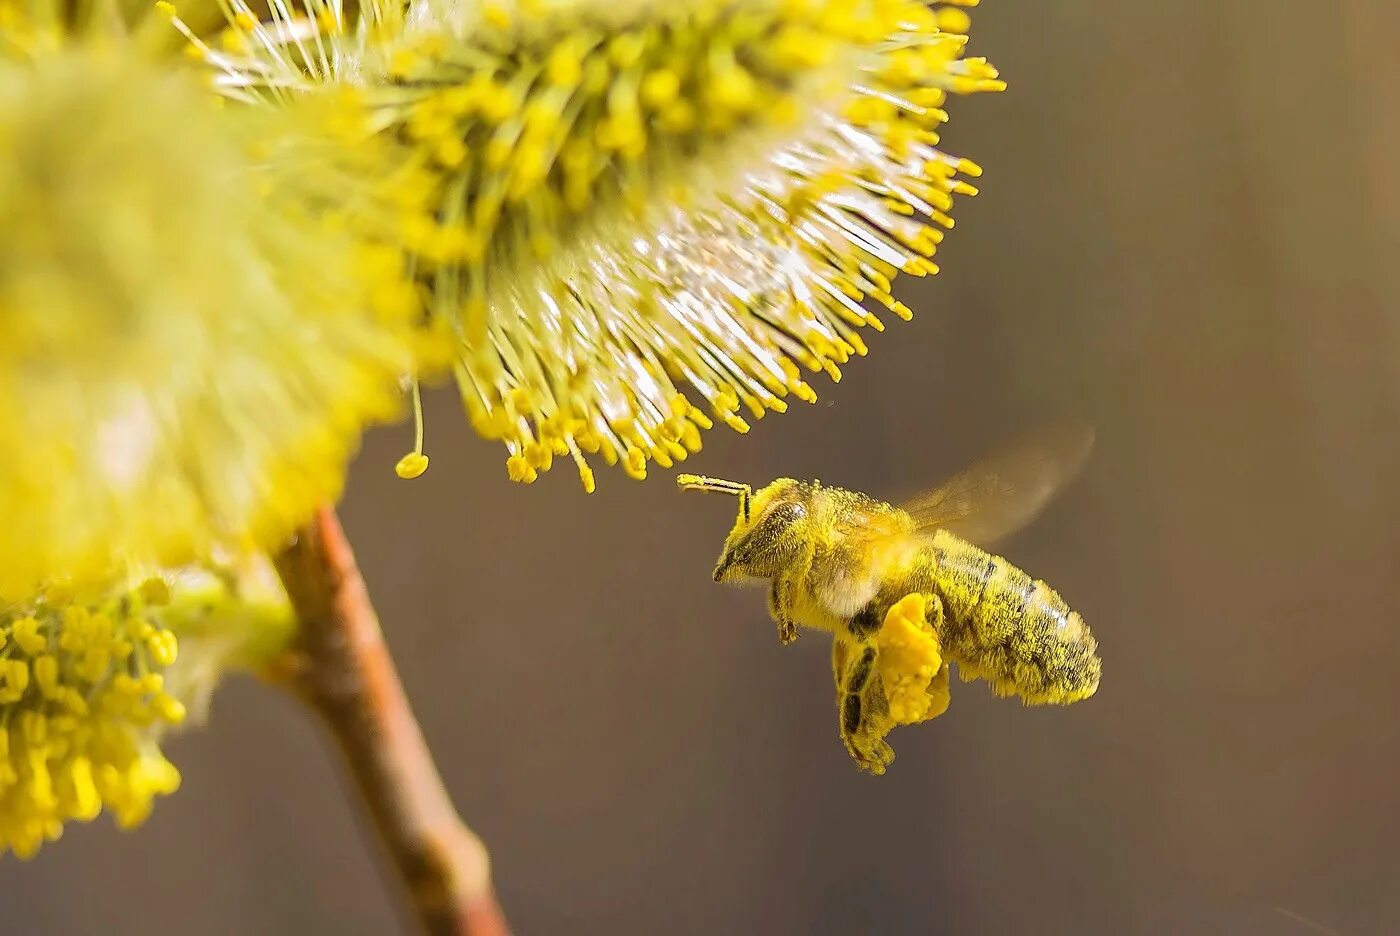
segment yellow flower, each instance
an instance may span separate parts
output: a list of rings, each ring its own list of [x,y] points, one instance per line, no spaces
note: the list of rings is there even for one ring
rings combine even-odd
[[[840,377],[839,366],[868,350],[858,330],[883,327],[872,307],[907,319],[911,312],[890,294],[896,274],[928,275],[954,195],[975,193],[962,178],[979,169],[936,148],[947,94],[1002,89],[994,68],[964,54],[968,16],[954,5],[902,0],[494,0],[484,3],[417,0],[404,15],[398,2],[367,0],[361,21],[349,20],[338,2],[302,0],[292,16],[274,3],[272,24],[259,23],[242,0],[234,0],[229,31],[213,46],[190,36],[226,94],[251,104],[279,107],[296,91],[351,90],[400,152],[393,167],[407,196],[396,235],[416,255],[431,314],[455,344],[454,372],[474,427],[507,445],[510,477],[529,482],[557,456],[571,456],[592,489],[584,453],[595,452],[640,478],[651,460],[667,467],[700,447],[700,431],[719,421],[746,432],[749,418],[786,409],[785,398],[816,399],[803,371]]]
[[[8,849],[23,858],[31,857],[45,841],[57,839],[68,821],[90,821],[106,809],[124,829],[140,824],[149,814],[156,798],[176,791],[181,776],[159,749],[162,734],[186,721],[187,705],[202,705],[218,676],[230,665],[247,660],[248,647],[284,642],[292,627],[284,599],[239,599],[223,579],[198,569],[115,591],[78,593],[54,587],[24,604],[0,606],[0,855]],[[176,630],[193,635],[190,641],[177,641]]]
[[[144,60],[120,37],[68,41],[5,2],[0,53],[0,349],[0,596],[21,597],[55,576],[98,582],[129,561],[167,567],[206,556],[218,545],[275,544],[320,503],[336,496],[364,423],[398,415],[402,376],[413,369],[409,330],[415,307],[395,254],[360,246],[322,206],[342,180],[317,156],[328,136],[303,145],[300,133],[337,116],[329,110],[227,114],[195,81]]]

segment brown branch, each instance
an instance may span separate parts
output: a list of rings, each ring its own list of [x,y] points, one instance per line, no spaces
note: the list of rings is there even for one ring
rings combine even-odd
[[[322,509],[275,562],[299,619],[301,632],[283,681],[321,715],[335,738],[417,915],[427,933],[460,936],[508,936],[508,930],[491,885],[488,854],[480,839],[460,821],[445,790],[399,680],[349,543],[332,509]]]

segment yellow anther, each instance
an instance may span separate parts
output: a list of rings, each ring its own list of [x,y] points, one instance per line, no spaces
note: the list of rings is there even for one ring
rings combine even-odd
[[[62,705],[73,715],[80,718],[89,714],[90,710],[86,700],[78,691],[71,687],[63,687],[59,696]]]
[[[532,468],[540,470],[548,470],[552,465],[554,452],[551,446],[538,442],[529,442],[524,447],[524,454],[527,461]]]
[[[698,121],[698,112],[694,104],[688,101],[681,99],[664,108],[657,122],[659,128],[666,132],[674,134],[683,134],[693,132],[696,128]]]
[[[749,423],[735,413],[729,412],[722,412],[717,415],[732,429],[742,434],[747,433],[751,428]]]
[[[426,455],[416,452],[411,452],[402,457],[396,464],[395,469],[397,476],[403,479],[414,479],[420,477],[426,470],[430,461]]]
[[[70,799],[69,806],[74,818],[80,821],[91,821],[101,812],[102,802],[93,778],[92,763],[88,757],[76,757],[68,762],[65,774],[66,785]]]
[[[40,623],[33,617],[25,617],[14,622],[12,630],[12,639],[24,652],[33,656],[44,652],[48,645],[48,637],[40,632]]]
[[[578,41],[565,40],[550,53],[546,66],[545,74],[548,81],[557,86],[566,87],[577,86],[582,80],[583,74],[584,51]]]
[[[634,66],[640,58],[646,48],[646,39],[638,33],[625,33],[615,37],[608,45],[608,55],[613,65],[620,69],[628,69]]]
[[[679,95],[681,87],[681,78],[675,71],[663,68],[649,73],[642,81],[640,87],[641,100],[650,107],[659,110],[675,101]]]
[[[706,98],[713,106],[736,112],[745,112],[758,105],[757,95],[758,87],[752,75],[741,66],[735,65],[724,69],[714,76],[706,87]]]
[[[57,696],[59,687],[59,664],[56,657],[49,655],[41,655],[33,660],[32,669],[34,680],[45,697],[53,699]]]
[[[183,723],[187,716],[187,707],[178,700],[168,695],[162,694],[153,699],[152,706],[157,716],[167,724],[176,725]]]
[[[30,673],[28,665],[24,661],[16,660],[0,660],[0,704],[10,704],[20,701],[23,697],[30,683]]]
[[[160,631],[147,638],[146,644],[152,660],[159,666],[168,667],[176,661],[178,654],[178,643],[174,634],[168,631]]]
[[[629,476],[639,480],[644,479],[646,475],[646,455],[641,449],[634,446],[628,446],[623,461],[624,469]]]
[[[468,154],[465,144],[459,137],[452,135],[446,135],[440,139],[434,151],[434,155],[438,163],[446,168],[453,169],[461,167],[466,161]]]
[[[533,483],[539,475],[537,471],[522,455],[513,455],[507,459],[508,476],[513,481],[526,484]]]
[[[699,430],[695,424],[691,422],[687,422],[682,428],[680,440],[681,444],[685,446],[687,450],[693,453],[701,451],[702,447],[702,438]]]

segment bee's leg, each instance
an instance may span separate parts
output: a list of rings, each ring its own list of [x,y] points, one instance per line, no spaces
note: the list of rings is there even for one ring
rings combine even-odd
[[[901,595],[898,600],[892,600],[889,593],[878,595],[853,615],[847,622],[847,627],[853,637],[858,640],[869,639],[878,634],[884,626],[886,618],[894,607],[916,594],[923,598],[925,630],[931,629],[936,639],[940,639],[943,631],[944,613],[942,602],[935,594],[929,592]]]
[[[836,700],[839,709],[845,694],[845,674],[850,662],[850,653],[856,646],[838,636],[833,640],[832,649],[832,668],[836,691]]]
[[[940,716],[948,709],[950,702],[949,678],[950,670],[948,662],[944,660],[925,691],[929,699],[927,712],[921,720],[926,721]],[[935,594],[925,594],[925,620],[934,637],[941,642],[945,629],[945,612],[941,601]]]
[[[929,720],[945,712],[949,701],[947,683],[948,667],[943,657],[940,636],[945,621],[943,605],[938,596],[931,593],[907,593],[891,603],[889,594],[871,602],[848,621],[848,630],[857,640],[874,645],[878,661],[877,672],[890,720],[893,725],[913,724]]]
[[[792,609],[797,582],[791,575],[782,574],[774,579],[770,597],[770,613],[777,626],[780,643],[787,646],[797,639],[798,633],[792,614]]]
[[[875,775],[883,774],[894,757],[893,749],[883,740],[893,726],[879,677],[874,670],[878,652],[872,644],[856,644],[846,648],[838,638],[833,649],[833,668],[837,670],[840,735],[848,751],[861,769]],[[842,671],[839,665],[844,661],[846,665]]]
[[[847,626],[852,636],[858,640],[866,640],[877,634],[883,625],[885,617],[890,607],[889,603],[877,597],[869,602],[847,621]]]

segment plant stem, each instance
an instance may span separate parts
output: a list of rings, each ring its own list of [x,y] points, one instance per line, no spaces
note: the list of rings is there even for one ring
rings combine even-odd
[[[416,914],[427,933],[460,936],[508,936],[508,929],[491,885],[488,853],[479,838],[461,822],[446,792],[400,682],[350,546],[333,510],[324,507],[274,561],[299,619],[299,635],[282,680],[323,717],[331,731]]]

